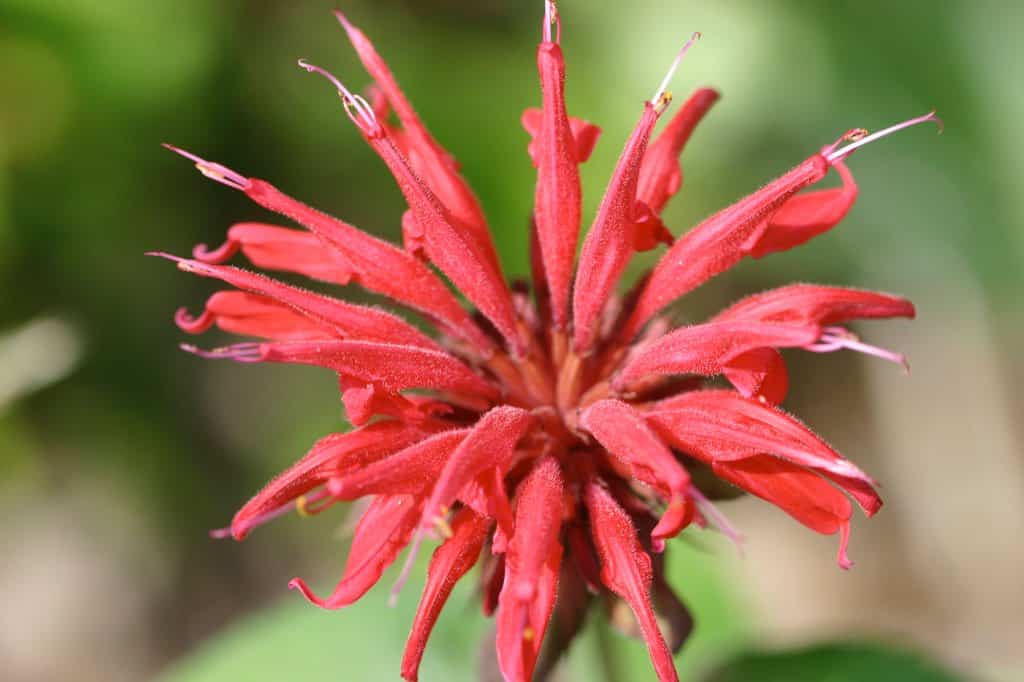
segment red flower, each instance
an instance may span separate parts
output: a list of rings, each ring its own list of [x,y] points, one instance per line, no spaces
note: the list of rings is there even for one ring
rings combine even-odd
[[[245,505],[229,527],[235,539],[290,509],[317,514],[338,501],[372,498],[358,523],[344,575],[328,597],[318,597],[298,578],[291,585],[325,608],[341,608],[364,595],[407,545],[406,569],[428,530],[445,537],[433,557],[402,665],[402,676],[414,681],[428,635],[456,581],[481,562],[484,612],[497,614],[498,661],[506,680],[526,680],[558,658],[556,648],[541,656],[544,636],[556,608],[563,647],[595,594],[632,608],[661,680],[676,680],[670,649],[678,649],[690,626],[685,608],[664,582],[662,552],[667,541],[693,523],[735,533],[692,481],[688,468],[705,465],[722,478],[776,505],[816,532],[841,535],[838,564],[846,569],[851,498],[870,516],[882,506],[871,478],[777,406],[789,385],[779,348],[795,347],[820,352],[850,348],[903,363],[903,356],[866,345],[840,325],[857,318],[914,317],[914,307],[902,297],[801,283],[750,296],[705,323],[672,330],[660,312],[669,304],[748,255],[758,257],[797,245],[837,225],[855,201],[857,189],[844,161],[859,146],[898,129],[936,118],[932,113],[871,135],[853,130],[757,191],[697,225],[674,243],[659,214],[683,183],[678,157],[698,122],[719,96],[709,88],[696,91],[652,142],[652,130],[670,105],[666,79],[641,111],[574,267],[581,216],[578,165],[587,159],[600,130],[566,113],[559,19],[549,1],[538,55],[543,107],[523,114],[538,177],[532,229],[533,293],[507,285],[479,204],[450,156],[428,132],[366,36],[338,14],[374,84],[368,100],[347,90],[334,76],[304,61],[299,64],[332,80],[350,119],[393,174],[409,206],[403,220],[404,250],[308,207],[267,183],[176,149],[204,174],[307,229],[250,223],[233,225],[223,246],[211,251],[200,245],[191,260],[173,257],[180,269],[236,287],[213,295],[197,318],[180,309],[175,320],[189,334],[212,327],[265,340],[206,351],[183,347],[203,357],[316,365],[335,372],[353,430],[327,436]],[[333,284],[356,283],[426,317],[440,333],[430,337],[394,314],[309,291],[224,264],[239,251],[259,268],[297,273]],[[622,300],[613,293],[633,252],[671,244],[657,266]],[[839,188],[803,192],[834,169],[842,182]],[[444,274],[477,311],[469,311],[430,266]],[[705,379],[721,373],[735,388],[704,388]],[[660,609],[671,631],[666,642],[654,611]],[[696,36],[679,53],[670,75]]]

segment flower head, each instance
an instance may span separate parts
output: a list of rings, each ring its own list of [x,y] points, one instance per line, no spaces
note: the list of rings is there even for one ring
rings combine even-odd
[[[207,351],[182,346],[201,357],[315,365],[336,373],[352,431],[327,435],[241,508],[224,534],[244,539],[255,527],[291,510],[317,515],[337,502],[366,499],[343,576],[331,593],[321,597],[298,578],[290,585],[323,608],[341,608],[364,595],[407,546],[406,571],[427,533],[440,535],[400,670],[413,681],[431,629],[458,579],[480,563],[484,611],[496,615],[498,660],[505,680],[526,681],[557,658],[557,647],[542,648],[553,612],[578,628],[587,604],[596,597],[629,606],[661,680],[677,679],[671,658],[689,631],[690,618],[663,578],[665,543],[691,525],[713,526],[738,542],[739,536],[689,475],[698,466],[776,505],[815,532],[840,535],[838,563],[846,569],[852,501],[872,516],[882,504],[871,478],[780,407],[789,383],[780,348],[861,351],[905,364],[903,356],[862,342],[843,325],[854,319],[914,316],[912,303],[894,295],[801,283],[754,294],[704,323],[672,329],[662,311],[675,300],[741,260],[791,248],[834,227],[853,205],[858,191],[845,161],[854,150],[891,131],[936,118],[932,113],[875,134],[853,130],[764,186],[675,239],[661,220],[662,209],[683,184],[678,155],[719,94],[698,88],[655,137],[653,130],[670,109],[669,80],[698,34],[683,46],[626,143],[577,260],[581,216],[579,165],[587,160],[601,131],[566,111],[561,19],[548,0],[538,53],[542,105],[522,115],[538,180],[530,233],[533,287],[510,287],[503,274],[482,210],[451,157],[429,133],[368,38],[339,13],[338,18],[375,83],[364,99],[322,68],[301,60],[300,66],[331,81],[352,123],[393,174],[409,208],[403,218],[404,249],[300,203],[272,185],[172,147],[205,174],[305,229],[255,223],[236,223],[220,248],[196,247],[192,260],[168,256],[183,271],[223,281],[233,288],[214,294],[197,317],[179,309],[175,322],[188,334],[214,327],[260,340]],[[331,284],[354,283],[428,319],[438,334],[424,333],[394,313],[333,298],[225,264],[239,252],[259,269],[296,273]],[[633,254],[661,244],[669,248],[654,269],[622,299],[614,292]],[[835,169],[840,187],[807,191]],[[469,310],[430,266],[435,266],[470,303]],[[730,387],[707,385],[720,374]]]

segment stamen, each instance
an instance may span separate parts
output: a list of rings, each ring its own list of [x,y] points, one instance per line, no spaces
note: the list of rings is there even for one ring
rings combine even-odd
[[[389,607],[396,607],[400,593],[407,581],[409,577],[423,538],[424,533],[423,528],[418,528],[409,550],[405,561],[398,577],[393,585],[389,596],[388,603]]]
[[[251,185],[250,179],[220,164],[211,162],[167,143],[163,143],[162,146],[194,162],[196,168],[205,176],[217,182],[237,190],[246,191]]]
[[[179,344],[180,349],[205,359],[229,359],[244,363],[254,363],[262,361],[261,343],[244,343],[208,350],[203,350],[191,344]]]
[[[844,570],[849,570],[854,564],[847,554],[847,550],[850,537],[850,523],[848,520],[840,524],[840,544],[837,556],[837,562],[840,568]]]
[[[554,0],[545,0],[545,12],[542,33],[543,42],[547,43],[552,42],[551,26],[555,24],[556,30],[554,43],[559,44],[561,36],[561,23],[559,14]]]
[[[841,145],[846,142],[856,141],[866,137],[870,132],[863,128],[856,128],[848,131],[841,136],[833,143],[824,147],[821,151],[821,154],[826,157],[834,151]]]
[[[328,79],[335,87],[350,119],[362,130],[368,134],[378,127],[376,117],[370,104],[361,96],[354,94],[345,87],[338,78],[328,71],[310,63],[304,59],[298,59],[298,65],[309,73],[316,73]]]
[[[688,490],[689,495],[693,498],[698,508],[704,516],[714,523],[720,532],[733,542],[739,556],[743,556],[742,544],[744,540],[743,536],[731,524],[726,517],[696,486],[691,484]]]
[[[902,366],[906,374],[910,373],[909,363],[906,357],[902,354],[862,342],[856,334],[842,327],[826,327],[823,332],[818,342],[804,347],[807,350],[814,352],[833,352],[845,348],[884,359]]]
[[[650,100],[651,105],[662,111],[667,107],[671,100],[671,94],[667,92],[668,86],[683,58],[692,45],[701,38],[702,34],[699,32],[694,32],[690,38],[682,47],[677,54],[670,67],[666,75],[653,96]]]
[[[833,149],[824,155],[826,159],[830,164],[844,159],[855,150],[878,139],[885,137],[893,133],[916,125],[924,122],[933,121],[938,125],[940,135],[945,127],[942,120],[936,116],[936,111],[932,110],[928,114],[907,120],[871,134],[861,137],[850,144],[838,149]]]
[[[239,529],[241,534],[246,534],[255,528],[289,513],[294,509],[302,515],[309,515],[321,512],[326,506],[311,511],[308,506],[327,497],[327,491],[323,488],[312,493],[302,496],[293,502],[289,502],[277,508],[259,515],[247,521],[244,527]],[[230,526],[209,531],[209,537],[216,539],[224,539],[232,536],[232,530]],[[307,509],[307,513],[303,514],[303,509]]]

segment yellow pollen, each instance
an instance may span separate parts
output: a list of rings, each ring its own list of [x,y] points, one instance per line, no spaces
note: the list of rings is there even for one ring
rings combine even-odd
[[[535,636],[535,630],[531,627],[527,626],[523,631],[523,639],[527,641],[532,641]]]
[[[435,516],[433,519],[434,524],[440,534],[447,539],[453,537],[453,531],[447,520],[441,516]],[[446,507],[441,507],[442,513],[446,513]]]
[[[302,517],[308,517],[312,515],[308,509],[307,505],[308,503],[307,499],[305,495],[300,495],[296,500],[295,504],[297,513]]]

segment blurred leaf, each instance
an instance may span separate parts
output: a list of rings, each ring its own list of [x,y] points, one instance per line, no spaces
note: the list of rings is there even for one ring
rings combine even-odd
[[[848,682],[957,682],[963,678],[926,659],[920,654],[872,643],[834,642],[797,650],[774,652],[753,652],[744,654],[719,668],[704,678],[706,682]]]
[[[277,605],[244,620],[208,641],[192,656],[183,660],[161,678],[159,682],[219,682],[227,680],[245,680],[249,682],[277,682],[302,679],[351,680],[398,680],[402,654],[422,586],[425,561],[420,561],[397,606],[390,609],[386,604],[395,571],[388,571],[375,588],[354,605],[335,612],[322,610],[306,603],[296,593]],[[476,605],[472,578],[467,578],[452,595],[427,647],[421,668],[421,679],[471,682],[475,677],[478,644],[485,622]]]

